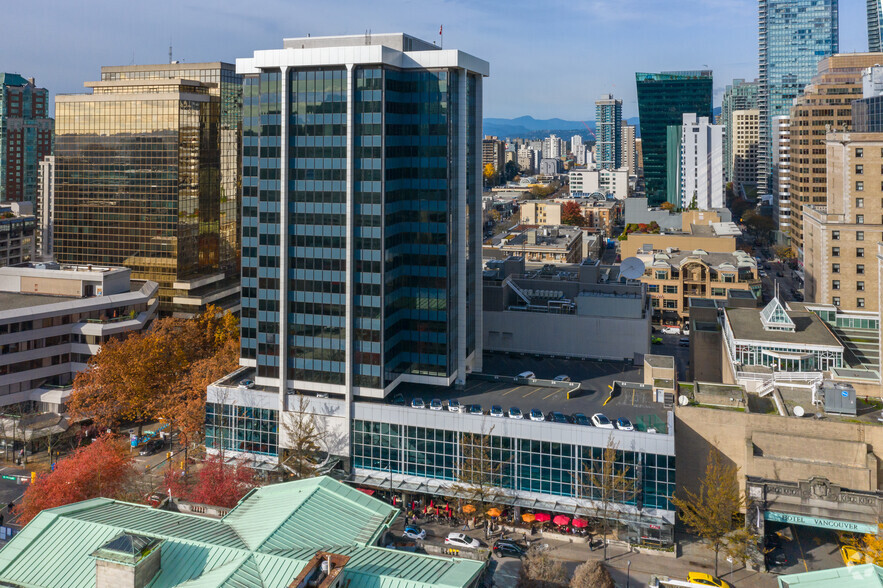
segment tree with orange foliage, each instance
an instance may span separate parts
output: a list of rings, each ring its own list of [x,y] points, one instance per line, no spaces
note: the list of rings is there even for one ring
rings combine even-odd
[[[88,445],[77,449],[70,455],[57,461],[53,472],[40,474],[34,483],[25,490],[22,500],[15,510],[21,524],[25,524],[43,510],[97,497],[120,498],[130,498],[128,486],[136,474],[125,440],[106,435],[98,438]]]
[[[107,341],[90,361],[88,369],[76,376],[69,406],[70,411],[76,418],[91,418],[100,426],[113,428],[127,421],[141,422],[159,418],[167,419],[181,434],[187,444],[202,435],[206,386],[238,367],[239,321],[229,313],[223,313],[210,305],[205,312],[193,319],[164,318],[156,320],[147,333],[134,333],[123,339]]]
[[[583,226],[587,224],[586,220],[581,210],[579,203],[572,201],[567,201],[561,208],[561,222],[566,225]]]

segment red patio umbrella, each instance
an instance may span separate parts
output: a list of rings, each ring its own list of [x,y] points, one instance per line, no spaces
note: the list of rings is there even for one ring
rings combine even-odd
[[[574,518],[571,522],[572,526],[578,528],[584,528],[588,526],[588,522],[586,520],[578,518]]]
[[[570,518],[566,516],[562,515],[556,515],[552,521],[555,525],[561,526],[566,525],[570,522]]]
[[[540,512],[535,514],[535,520],[538,522],[547,522],[551,520],[551,516],[549,514],[542,512]]]

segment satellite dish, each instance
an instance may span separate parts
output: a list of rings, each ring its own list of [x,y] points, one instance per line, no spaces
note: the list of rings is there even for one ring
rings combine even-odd
[[[645,265],[643,261],[636,257],[628,257],[622,261],[620,268],[620,275],[627,279],[640,279],[643,275],[645,271]]]
[[[688,397],[684,395],[680,395],[678,399],[678,401],[679,405],[684,406],[688,405],[689,401]]]
[[[805,415],[805,411],[803,407],[799,406],[795,406],[793,410],[793,414],[798,417],[802,417]]]

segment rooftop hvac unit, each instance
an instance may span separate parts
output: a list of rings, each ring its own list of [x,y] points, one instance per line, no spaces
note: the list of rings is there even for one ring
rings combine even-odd
[[[849,415],[856,416],[856,397],[854,388],[849,384],[826,381],[822,384],[821,393],[824,398],[825,413]]]

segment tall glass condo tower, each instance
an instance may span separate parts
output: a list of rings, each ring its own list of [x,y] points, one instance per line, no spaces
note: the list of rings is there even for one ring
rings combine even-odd
[[[295,390],[381,398],[403,381],[449,386],[463,380],[468,371],[480,369],[481,175],[482,78],[488,74],[488,63],[457,50],[445,50],[405,34],[285,39],[283,49],[254,52],[254,57],[237,60],[237,72],[244,75],[243,110],[242,364],[255,367],[257,384]]]
[[[760,117],[758,167],[758,183],[761,190],[769,190],[772,168],[771,139],[771,122],[773,117],[789,114],[792,103],[817,71],[818,61],[839,51],[839,38],[838,0],[759,0],[759,83],[758,102]]]
[[[648,200],[651,205],[658,205],[667,200],[667,127],[682,125],[683,113],[693,113],[700,117],[712,118],[713,79],[711,70],[696,71],[679,71],[656,73],[636,73],[636,80],[643,155],[645,184]]]

